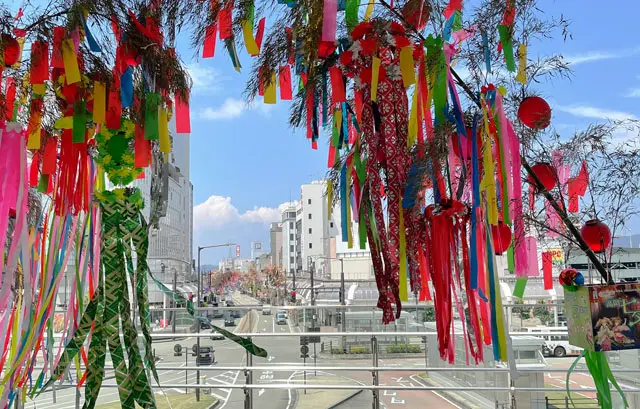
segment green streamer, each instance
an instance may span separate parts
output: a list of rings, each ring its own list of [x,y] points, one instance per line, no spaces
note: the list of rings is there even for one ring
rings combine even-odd
[[[48,187],[49,179],[49,175],[43,174],[41,174],[39,181],[38,188],[37,186],[37,191],[41,193],[45,193],[47,191]]]
[[[148,92],[145,99],[145,128],[144,128],[146,140],[158,140],[159,136],[158,111],[161,98],[160,94]]]
[[[345,19],[347,27],[349,34],[357,24],[358,26],[358,9],[360,4],[360,0],[347,0],[346,3],[345,15]]]
[[[525,277],[520,277],[516,279],[516,283],[514,288],[513,295],[514,296],[521,299],[523,297],[527,282],[528,279]]]
[[[169,290],[163,283],[159,281],[150,273],[148,274],[164,294],[172,298],[175,303],[185,303],[188,313],[197,320],[207,323],[220,334],[243,347],[248,352],[255,356],[266,358],[268,357],[267,351],[262,348],[257,346],[249,339],[230,332],[211,323],[208,318],[196,315],[195,307],[192,301],[187,299],[180,292]]]
[[[510,72],[515,72],[516,68],[514,57],[513,46],[511,35],[511,29],[507,26],[503,25],[499,25],[498,29],[504,55],[507,68]]]
[[[445,56],[443,50],[443,41],[441,36],[434,37],[430,34],[424,43],[427,48],[427,68],[430,76],[435,78],[433,85],[433,94],[436,126],[446,123],[447,97],[447,77]]]
[[[73,143],[85,143],[86,123],[86,105],[85,101],[79,100],[74,105],[73,125],[72,134],[72,139]]]
[[[509,247],[507,251],[508,271],[512,274],[513,274],[515,270],[514,249],[513,242]]]

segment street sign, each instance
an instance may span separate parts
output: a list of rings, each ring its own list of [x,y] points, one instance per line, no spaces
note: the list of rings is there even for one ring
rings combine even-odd
[[[305,354],[304,355],[308,354],[309,350],[309,347],[306,345],[302,345],[304,346],[301,346],[300,350],[301,354]]]
[[[236,245],[236,257],[240,257],[240,245]]]
[[[301,336],[300,339],[300,345],[307,345],[309,342],[309,337],[307,336]]]

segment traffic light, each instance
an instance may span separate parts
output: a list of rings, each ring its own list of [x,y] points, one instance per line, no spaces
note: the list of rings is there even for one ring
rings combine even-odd
[[[296,291],[292,291],[291,294],[291,298],[292,302],[296,302]]]

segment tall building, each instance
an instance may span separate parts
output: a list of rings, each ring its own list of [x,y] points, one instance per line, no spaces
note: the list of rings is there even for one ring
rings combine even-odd
[[[282,212],[282,225],[281,242],[282,264],[283,269],[287,272],[290,273],[295,271],[297,263],[296,258],[296,216],[297,206],[292,204],[284,209]]]
[[[270,265],[282,268],[283,266],[283,250],[282,246],[283,232],[283,222],[272,222],[270,228]]]
[[[301,222],[300,241],[302,270],[309,270],[309,260],[317,256],[327,256],[329,252],[329,225],[327,200],[325,196],[326,181],[315,181],[309,184],[305,184],[301,186],[301,213],[299,219]]]

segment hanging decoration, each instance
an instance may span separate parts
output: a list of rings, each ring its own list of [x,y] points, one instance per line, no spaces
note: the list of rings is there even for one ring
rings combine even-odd
[[[596,253],[601,253],[607,250],[611,244],[612,237],[609,227],[598,219],[594,219],[586,222],[580,231],[582,237],[592,251]]]
[[[548,103],[543,98],[536,96],[524,98],[520,104],[517,113],[520,120],[524,125],[530,128],[539,130],[547,128],[549,126],[551,119],[551,109]]]

